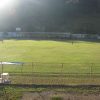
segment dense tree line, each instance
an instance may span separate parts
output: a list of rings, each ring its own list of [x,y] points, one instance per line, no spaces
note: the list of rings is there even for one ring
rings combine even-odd
[[[13,5],[6,7],[4,8],[6,9],[0,9],[0,31],[15,31],[16,27],[21,27],[22,29],[22,31],[27,31],[52,32],[62,32],[83,33],[99,33],[100,31],[100,27],[99,29],[100,23],[100,0],[17,0],[17,1],[13,3]]]

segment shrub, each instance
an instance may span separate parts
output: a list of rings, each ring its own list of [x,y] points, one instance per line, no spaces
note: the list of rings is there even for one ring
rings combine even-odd
[[[63,100],[63,98],[59,96],[54,96],[50,98],[52,99],[50,100]]]

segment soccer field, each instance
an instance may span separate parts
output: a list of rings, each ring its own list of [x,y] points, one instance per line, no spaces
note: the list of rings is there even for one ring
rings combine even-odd
[[[72,41],[44,41],[24,40],[6,40],[2,43],[1,41],[0,46],[0,61],[5,62],[24,62],[24,64],[20,65],[3,65],[3,71],[5,72],[9,72],[11,76],[12,83],[16,83],[21,84],[21,83],[32,84],[34,83],[39,84],[82,84],[87,83],[92,84],[99,84],[100,82],[99,76],[100,72],[100,62],[99,64],[100,56],[100,43],[96,42],[75,41],[74,42],[72,45]],[[0,70],[2,73],[2,65],[0,65]],[[92,76],[92,81],[91,78],[91,74]],[[60,77],[59,79],[58,81],[58,77]]]
[[[6,40],[2,43],[0,43],[0,61],[5,62],[24,62],[23,69],[22,68],[22,67],[15,66],[17,67],[12,67],[15,65],[3,65],[6,66],[10,66],[8,67],[4,67],[5,71],[8,72],[21,72],[22,69],[24,73],[25,72],[29,72],[27,73],[34,72],[46,72],[61,73],[59,72],[66,73],[90,73],[92,66],[92,72],[95,73],[100,73],[100,62],[99,64],[100,58],[100,43],[93,42],[89,42],[75,41],[72,45],[72,41],[43,41],[25,40]],[[34,66],[33,66],[32,64],[34,64]],[[34,69],[32,68],[34,67]]]
[[[73,45],[71,41],[60,42],[58,41],[42,41],[24,40],[6,40],[2,43],[1,41],[0,46],[0,61],[23,62],[38,62],[55,63],[99,63],[100,61],[100,43],[90,42],[88,42],[74,41]]]

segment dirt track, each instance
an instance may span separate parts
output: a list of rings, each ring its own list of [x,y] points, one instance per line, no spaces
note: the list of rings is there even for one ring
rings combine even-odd
[[[29,93],[24,93],[22,99],[23,100],[53,100],[51,99],[53,96],[57,96],[62,98],[62,100],[100,100],[100,94],[84,94],[72,93],[60,92],[48,91],[44,91],[46,92],[41,92],[37,93],[39,92]]]

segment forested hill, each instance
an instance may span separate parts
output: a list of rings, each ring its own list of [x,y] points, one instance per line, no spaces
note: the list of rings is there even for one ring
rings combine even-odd
[[[50,32],[67,32],[78,33],[82,32],[91,33],[100,33],[100,0],[13,0],[12,4],[5,7],[1,9],[0,7],[0,31],[15,31],[16,27],[21,27],[22,29],[22,31],[27,31]]]

